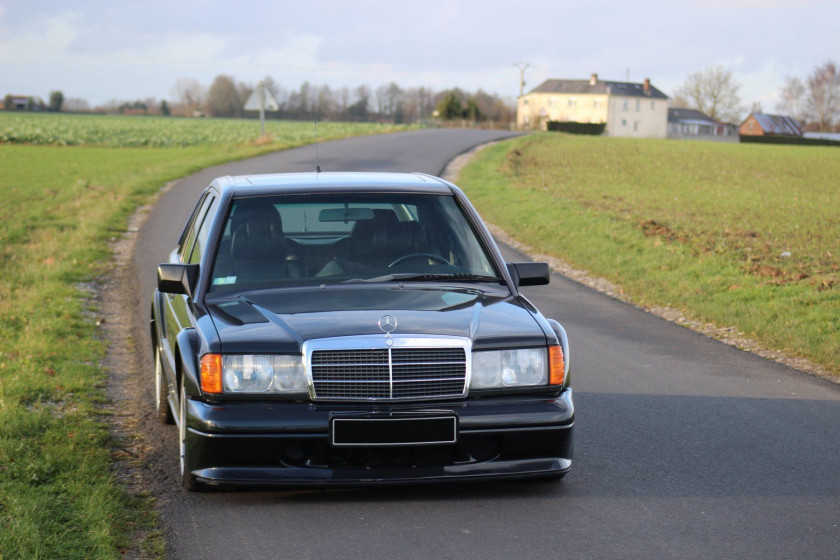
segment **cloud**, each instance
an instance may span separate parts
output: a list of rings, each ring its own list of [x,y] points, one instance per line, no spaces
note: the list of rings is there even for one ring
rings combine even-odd
[[[496,0],[433,0],[409,5],[378,0],[259,3],[249,1],[205,0],[201,3],[161,0],[130,1],[87,0],[80,3],[45,2],[0,5],[0,89],[43,96],[53,89],[62,89],[66,96],[83,97],[95,104],[113,98],[164,97],[179,77],[196,79],[208,86],[217,74],[230,74],[238,81],[255,82],[269,74],[285,88],[296,88],[304,81],[333,88],[380,85],[394,81],[403,87],[482,89],[515,97],[519,88],[519,73],[512,63],[521,60],[533,65],[526,71],[527,90],[550,78],[585,78],[594,72],[607,79],[635,81],[648,77],[668,94],[691,73],[717,62],[731,68],[744,85],[743,96],[748,103],[756,79],[756,98],[777,90],[772,74],[805,76],[817,64],[839,51],[840,37],[835,28],[840,12],[840,4],[815,0],[642,0],[637,3],[595,0],[587,4],[536,0],[525,11]]]
[[[65,54],[81,32],[80,21],[80,16],[72,12],[40,18],[21,29],[15,31],[4,27],[0,44],[0,62],[5,63],[30,64],[36,64],[50,57],[59,57]]]

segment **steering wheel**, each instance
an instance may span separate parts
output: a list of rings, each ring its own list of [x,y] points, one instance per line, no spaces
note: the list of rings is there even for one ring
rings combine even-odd
[[[404,255],[396,259],[388,265],[388,269],[410,260],[421,259],[431,260],[448,266],[449,262],[445,258],[437,254],[417,252]]]

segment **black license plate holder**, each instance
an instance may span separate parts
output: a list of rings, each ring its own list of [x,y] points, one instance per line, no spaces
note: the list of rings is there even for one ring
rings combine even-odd
[[[457,442],[457,418],[453,415],[443,416],[340,417],[335,417],[331,420],[330,433],[330,441],[332,446],[374,447],[391,446],[411,446],[452,444]]]

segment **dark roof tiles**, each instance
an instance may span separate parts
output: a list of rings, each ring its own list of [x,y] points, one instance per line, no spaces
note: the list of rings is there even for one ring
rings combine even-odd
[[[799,123],[791,117],[780,115],[772,115],[760,113],[753,113],[752,115],[758,122],[765,134],[773,134],[801,136],[803,132]]]
[[[548,79],[529,93],[569,93],[592,94],[607,94],[623,96],[656,98],[657,99],[667,99],[669,97],[652,85],[649,86],[649,94],[644,91],[644,84],[640,83],[619,82],[598,80],[593,84],[590,80],[570,80]]]
[[[680,108],[672,107],[668,109],[668,122],[693,121],[700,121],[707,122],[714,125],[716,121],[704,113],[696,109]]]

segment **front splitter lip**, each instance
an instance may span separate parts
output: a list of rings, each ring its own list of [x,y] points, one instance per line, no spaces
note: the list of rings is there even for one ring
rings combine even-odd
[[[196,470],[192,473],[200,483],[217,486],[250,486],[279,488],[288,487],[349,487],[418,484],[436,484],[448,482],[464,482],[502,479],[509,480],[535,478],[560,478],[570,470],[573,461],[565,458],[551,458],[504,461],[469,465],[455,465],[443,467],[398,469],[341,469],[278,467],[216,467]]]

